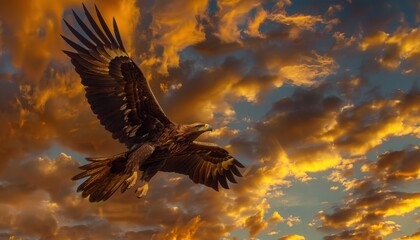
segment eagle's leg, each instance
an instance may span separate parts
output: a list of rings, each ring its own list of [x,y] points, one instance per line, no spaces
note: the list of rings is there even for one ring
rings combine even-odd
[[[131,188],[136,184],[138,176],[138,171],[136,170],[134,170],[129,178],[128,177],[125,181],[128,185],[127,189],[130,189]]]
[[[142,197],[146,196],[147,192],[148,192],[149,186],[148,182],[145,182],[143,186],[137,188],[135,192],[135,193],[139,194],[137,196],[138,198],[142,198]]]
[[[129,190],[131,188],[137,183],[138,176],[138,172],[140,167],[145,161],[153,152],[155,147],[148,144],[144,144],[142,145],[136,149],[130,149],[127,153],[128,156],[129,154],[128,160],[126,166],[126,172],[131,173],[130,177],[129,177],[125,180],[125,184]]]
[[[151,165],[147,166],[147,167],[144,171],[141,179],[144,183],[142,187],[137,188],[135,192],[138,193],[137,197],[140,198],[145,197],[149,189],[149,184],[148,184],[151,179],[160,169],[164,164],[166,162],[163,160],[161,161],[152,163]]]

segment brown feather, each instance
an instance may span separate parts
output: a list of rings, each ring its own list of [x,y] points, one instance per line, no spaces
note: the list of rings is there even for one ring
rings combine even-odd
[[[226,176],[229,181],[233,183],[237,183],[237,182],[232,174],[232,172],[228,171],[226,171]]]
[[[223,175],[218,175],[218,179],[220,183],[221,186],[226,189],[229,189],[229,187],[225,176]]]
[[[63,35],[63,39],[77,52],[64,51],[71,57],[72,62],[82,79],[82,83],[86,88],[86,96],[93,111],[99,119],[101,124],[116,138],[130,148],[137,143],[137,130],[140,129],[140,124],[147,119],[152,119],[152,121],[164,126],[173,125],[163,112],[152,92],[148,84],[141,71],[137,66],[128,56],[124,49],[121,37],[115,19],[113,21],[114,32],[116,36],[116,39],[108,27],[99,10],[95,7],[99,22],[102,27],[102,30],[95,21],[85,6],[83,4],[83,8],[90,24],[94,31],[91,31],[75,13],[72,14],[81,28],[80,31],[66,21],[65,22],[70,31],[85,47],[83,47]],[[147,138],[152,139],[162,133],[160,128],[155,128],[156,125],[151,125],[142,131],[153,133]],[[89,94],[93,92],[103,92],[104,94],[100,96]],[[124,128],[130,130],[125,132]],[[141,139],[146,141],[149,139]]]

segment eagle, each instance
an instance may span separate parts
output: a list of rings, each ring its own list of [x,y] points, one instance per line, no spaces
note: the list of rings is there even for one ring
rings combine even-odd
[[[65,41],[74,51],[63,50],[70,58],[84,86],[86,98],[92,110],[106,130],[112,133],[112,137],[127,147],[127,151],[113,156],[105,157],[86,157],[89,163],[80,167],[82,171],[71,180],[87,179],[77,187],[77,192],[81,192],[83,198],[89,197],[90,202],[107,201],[119,188],[122,193],[137,185],[138,179],[141,184],[135,191],[139,198],[146,196],[149,188],[149,181],[158,171],[171,172],[187,175],[197,184],[203,184],[218,191],[219,186],[229,190],[228,182],[237,183],[234,176],[243,177],[238,169],[245,167],[224,149],[216,144],[196,141],[197,137],[208,131],[212,131],[212,127],[208,124],[201,123],[187,124],[178,124],[168,119],[155,97],[147,81],[139,67],[128,55],[124,47],[115,18],[113,18],[113,35],[95,4],[95,9],[99,24],[94,19],[83,3],[84,12],[87,19],[86,23],[72,10],[73,15],[79,27],[73,26],[63,19],[69,30],[80,43],[77,43],[66,36],[61,35]]]

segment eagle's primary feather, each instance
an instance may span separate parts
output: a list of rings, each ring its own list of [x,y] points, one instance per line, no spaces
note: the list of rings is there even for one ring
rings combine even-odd
[[[88,177],[77,189],[92,202],[106,200],[116,191],[120,188],[122,192],[136,184],[138,171],[143,171],[142,179],[147,184],[137,189],[140,197],[146,194],[148,187],[147,183],[158,171],[173,172],[187,175],[196,183],[200,183],[218,190],[219,184],[228,190],[228,181],[236,183],[234,176],[242,177],[237,167],[243,168],[243,165],[222,148],[214,144],[196,142],[195,139],[204,132],[212,130],[209,125],[200,123],[184,125],[174,123],[168,119],[156,99],[145,77],[134,61],[129,57],[124,47],[115,19],[113,19],[114,35],[110,30],[101,14],[95,5],[99,26],[85,6],[83,6],[88,25],[73,11],[73,15],[81,30],[80,32],[65,20],[64,21],[70,31],[81,44],[77,43],[62,35],[63,39],[72,47],[74,51],[64,51],[70,58],[85,88],[86,96],[92,110],[105,128],[112,133],[112,137],[127,146],[128,151],[111,157],[87,158],[90,163],[80,167],[82,172],[72,178],[76,180]]]

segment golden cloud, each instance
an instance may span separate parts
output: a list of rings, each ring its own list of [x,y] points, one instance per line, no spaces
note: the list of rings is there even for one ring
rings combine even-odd
[[[379,46],[384,44],[386,39],[388,38],[389,34],[386,33],[382,31],[379,31],[369,36],[366,36],[361,42],[359,46],[363,51],[367,50],[369,48],[374,47],[379,45]]]
[[[272,215],[269,220],[271,222],[283,222],[284,220],[284,219],[276,210]]]
[[[305,237],[301,235],[293,234],[289,234],[291,235],[287,235],[280,238],[277,240],[305,240]]]
[[[252,37],[258,37],[262,38],[266,37],[260,32],[260,29],[259,29],[262,24],[267,18],[268,14],[267,13],[264,9],[260,8],[257,12],[254,18],[248,22],[248,27],[244,32]]]
[[[315,83],[315,80],[324,78],[332,74],[335,70],[338,67],[333,58],[326,56],[322,56],[314,52],[314,58],[308,57],[303,57],[301,64],[285,66],[280,68],[279,75],[290,81],[294,84],[299,85],[311,85]]]
[[[12,30],[10,34],[2,36],[4,48],[12,51],[11,60],[13,67],[23,74],[24,80],[32,82],[37,82],[41,80],[48,66],[52,62],[59,62],[61,63],[67,59],[61,51],[65,47],[61,38],[57,37],[62,31],[62,19],[65,9],[72,7],[80,7],[80,1],[70,0],[57,2],[43,1],[32,2],[18,1],[2,6],[0,13],[4,27]],[[111,15],[116,17],[119,24],[120,32],[126,36],[131,36],[135,26],[137,25],[138,13],[134,0],[125,0],[117,3],[110,2],[106,4],[100,5],[102,12],[107,19],[111,19]],[[131,39],[125,39],[127,45],[129,50],[131,46]],[[15,17],[18,12],[20,17]]]
[[[340,112],[341,99],[333,96],[324,97],[312,91],[297,91],[289,98],[284,98],[275,103],[269,113],[267,118],[257,124],[256,129],[262,136],[275,138],[284,149],[290,162],[288,164],[289,171],[302,180],[307,179],[306,172],[313,172],[322,171],[337,166],[342,160],[339,149],[335,148],[333,144],[334,139],[327,136],[330,131],[335,128],[337,124],[336,119]]]
[[[404,236],[400,238],[395,239],[398,240],[419,240],[420,238],[420,231],[417,232],[412,234],[413,235],[408,236]]]
[[[318,26],[325,26],[321,33],[329,32],[338,19],[326,20],[321,15],[289,14],[285,9],[292,1],[278,1],[273,9],[269,9],[259,1],[219,1],[216,15],[209,16],[208,1],[163,3],[159,1],[147,6],[132,0],[101,3],[99,7],[108,23],[115,15],[127,49],[136,61],[139,57],[154,90],[163,87],[156,94],[170,117],[177,122],[208,121],[220,128],[204,138],[213,141],[232,138],[227,147],[235,154],[247,156],[250,160],[243,179],[229,191],[216,192],[193,184],[186,176],[158,174],[148,197],[142,201],[119,194],[106,203],[93,205],[76,195],[73,183],[68,180],[79,164],[64,153],[56,159],[30,157],[56,143],[75,151],[92,155],[113,153],[124,150],[100,125],[86,103],[82,86],[61,51],[64,45],[57,35],[63,31],[61,19],[70,7],[80,7],[79,2],[68,0],[60,3],[15,1],[0,9],[0,48],[9,54],[13,72],[0,74],[0,121],[5,124],[0,125],[0,153],[5,160],[0,162],[0,170],[7,168],[0,177],[0,213],[0,226],[18,238],[76,239],[83,237],[93,239],[180,239],[184,238],[211,239],[228,238],[233,230],[246,228],[255,237],[279,222],[292,226],[301,220],[296,216],[282,217],[274,208],[272,214],[268,213],[269,202],[284,195],[282,187],[291,185],[287,177],[292,176],[302,181],[312,179],[306,174],[335,168],[330,180],[343,184],[346,191],[354,190],[348,201],[329,214],[322,212],[319,217],[323,228],[331,228],[341,232],[325,239],[357,239],[380,238],[398,231],[400,225],[386,218],[410,214],[419,207],[419,195],[392,191],[385,188],[391,179],[418,180],[418,164],[409,160],[417,158],[417,150],[405,150],[397,156],[382,154],[374,164],[365,164],[364,173],[377,177],[381,183],[363,179],[351,179],[350,171],[359,158],[391,137],[419,136],[418,92],[400,93],[392,97],[347,103],[348,99],[327,94],[328,83],[323,80],[334,74],[339,67],[335,56],[315,47],[321,41]],[[381,32],[364,38],[359,46],[362,51],[382,51],[378,60],[389,68],[394,68],[406,60],[416,63],[418,53],[418,31],[401,29],[392,34]],[[227,125],[237,123],[235,103],[245,101],[257,104],[286,82],[306,88],[276,102],[260,122],[247,121],[248,130],[240,132]],[[358,40],[348,33],[336,32],[334,50],[350,47]],[[354,94],[363,83],[362,77],[353,77],[340,82],[340,91]],[[334,6],[325,13],[330,16],[343,8]],[[300,235],[288,235],[279,239],[306,239]],[[278,29],[264,29],[266,23],[277,25]],[[185,60],[181,52],[192,45]]]
[[[400,231],[400,225],[395,222],[388,219],[391,216],[402,216],[414,211],[420,207],[420,193],[397,192],[389,190],[389,186],[385,183],[389,179],[385,176],[393,174],[384,169],[389,169],[391,163],[395,160],[397,167],[406,152],[406,151],[397,151],[390,153],[385,153],[379,156],[379,161],[371,166],[365,166],[365,173],[370,174],[362,179],[351,181],[350,188],[354,191],[346,196],[346,200],[341,207],[336,208],[332,214],[327,214],[322,211],[318,213],[317,218],[321,221],[321,225],[320,229],[329,230],[341,230],[341,232],[336,234],[330,235],[325,239],[361,239],[376,238],[380,239],[384,237]],[[344,185],[347,180],[343,180],[338,175],[335,177],[331,176],[330,180],[342,182]],[[379,173],[381,168],[384,173]],[[407,151],[408,154],[412,151]],[[378,178],[377,175],[382,176]]]
[[[355,155],[363,154],[374,147],[380,145],[387,137],[396,136],[402,136],[410,134],[417,136],[420,130],[412,120],[418,118],[415,114],[402,110],[406,105],[411,106],[412,104],[408,99],[413,95],[415,96],[419,94],[415,92],[409,92],[396,97],[396,99],[380,99],[369,102],[344,110],[337,122],[337,127],[329,133],[336,136],[336,146],[343,150]],[[370,124],[365,124],[366,119],[378,119]],[[381,113],[381,118],[378,117]]]
[[[355,44],[356,40],[357,40],[356,37],[352,36],[348,38],[346,37],[345,33],[341,32],[335,32],[333,35],[334,38],[336,42],[333,48],[333,50],[336,50],[344,48],[349,47],[354,44]]]
[[[259,6],[264,2],[252,0],[245,1],[221,1],[217,3],[220,9],[220,21],[218,31],[216,34],[222,41],[227,43],[232,42],[242,43],[242,38],[241,36],[242,30],[239,29],[239,25],[246,23],[247,27],[243,32],[252,37],[266,38],[259,30],[260,27],[264,22],[269,21],[280,23],[294,28],[290,35],[291,39],[296,39],[299,34],[302,30],[313,30],[316,23],[324,23],[324,20],[320,16],[316,16],[300,14],[289,15],[284,11],[284,7],[292,3],[289,1],[279,1],[269,13]],[[257,14],[251,19],[248,18],[249,12],[257,7]]]
[[[197,21],[197,16],[203,16],[207,9],[208,1],[175,1],[174,2],[161,4],[164,7],[160,7],[153,12],[153,20],[151,25],[153,37],[151,44],[151,51],[154,52],[159,46],[163,46],[163,52],[161,57],[153,55],[147,59],[143,60],[143,64],[152,66],[157,61],[159,64],[158,72],[165,75],[168,74],[168,68],[179,66],[180,59],[179,55],[180,51],[187,47],[205,40],[205,34],[201,25]]]
[[[403,60],[411,61],[413,59],[415,66],[418,66],[418,62],[417,58],[420,53],[420,45],[417,40],[420,36],[420,31],[417,27],[412,29],[399,29],[394,34],[390,34],[380,31],[370,36],[365,37],[360,44],[361,51],[365,51],[372,48],[378,48],[384,51],[383,52],[378,60],[383,66],[389,69],[394,70],[398,68]],[[411,72],[414,69],[406,69],[405,71]]]
[[[377,161],[368,166],[366,165],[367,170],[371,171],[384,179],[384,181],[392,182],[395,181],[407,181],[419,179],[420,173],[420,151],[418,146],[413,146],[412,149],[408,149],[400,151],[385,152],[379,156]]]
[[[282,12],[274,14],[269,18],[272,20],[287,25],[292,25],[305,30],[313,30],[315,24],[324,22],[323,21],[323,19],[319,16],[306,15],[300,14],[290,15],[288,16],[285,12]]]
[[[62,143],[67,144],[75,150],[94,152],[91,150],[101,148],[105,150],[109,147],[114,150],[122,149],[111,138],[109,133],[103,130],[87,105],[83,92],[83,88],[74,70],[61,65],[65,58],[61,51],[64,47],[64,42],[58,37],[62,30],[62,19],[65,8],[82,6],[73,1],[62,1],[58,3],[51,3],[47,1],[26,4],[21,1],[17,1],[1,8],[2,25],[11,32],[3,37],[3,46],[10,54],[10,63],[15,74],[6,75],[8,80],[3,83],[8,85],[1,89],[1,93],[6,99],[4,110],[1,114],[7,124],[0,137],[5,144],[3,149],[1,150],[5,157],[1,164],[6,164],[8,159],[12,157],[21,157],[31,152],[37,152],[50,146],[51,141],[57,140]],[[105,16],[114,15],[121,24],[119,24],[121,33],[131,36],[137,23],[138,10],[135,6],[135,1],[127,1],[105,4],[100,6]],[[85,129],[92,129],[92,125],[99,135],[105,136],[100,142],[94,140],[99,136],[91,133]],[[21,13],[20,17],[16,19],[16,14],[11,14],[11,11]],[[131,40],[127,39],[126,47],[131,45]],[[80,133],[86,133],[86,137],[81,137]],[[121,10],[116,12],[115,8]]]
[[[239,1],[239,0],[228,0],[224,1],[219,1],[218,6],[220,9],[220,23],[218,27],[218,32],[215,34],[224,42],[241,42],[240,37],[241,32],[238,27],[238,25],[246,21],[246,18],[250,10],[260,5],[260,1],[254,0]],[[258,21],[262,21],[261,19]]]
[[[183,225],[177,225],[167,233],[159,234],[153,236],[153,239],[160,240],[188,240],[193,239],[195,235],[197,230],[200,226],[202,223],[202,221],[199,216],[197,216],[190,220],[187,224]]]

